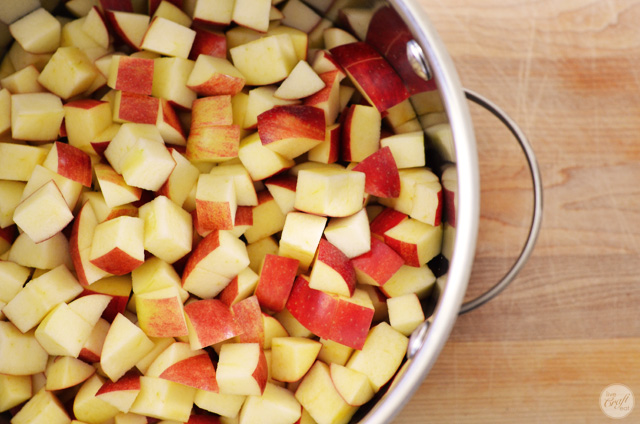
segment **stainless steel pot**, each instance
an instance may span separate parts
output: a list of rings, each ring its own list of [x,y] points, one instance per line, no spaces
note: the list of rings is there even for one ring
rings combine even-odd
[[[417,75],[423,80],[434,80],[447,120],[446,124],[450,129],[452,146],[442,146],[447,143],[423,124],[429,120],[421,120],[429,143],[436,144],[431,151],[439,155],[439,162],[455,167],[457,183],[455,215],[448,218],[456,221],[450,237],[445,237],[443,244],[443,253],[451,252],[445,275],[438,280],[442,282],[432,296],[433,311],[429,317],[411,336],[406,361],[386,393],[372,403],[369,410],[364,409],[354,420],[369,424],[390,422],[408,401],[421,384],[435,363],[450,334],[458,315],[473,310],[490,300],[507,287],[524,265],[532,252],[541,226],[542,216],[542,183],[534,153],[526,137],[514,121],[507,116],[499,107],[480,95],[463,88],[451,58],[422,7],[414,0],[390,0],[382,5],[378,2],[369,6],[377,9],[386,7],[393,10],[402,23],[395,19],[387,19],[386,24],[392,26],[394,32],[411,34],[405,45],[404,57],[396,52],[386,55],[387,60],[394,66],[406,83]],[[517,259],[508,272],[490,290],[473,300],[463,303],[474,258],[479,224],[480,194],[478,157],[473,127],[468,107],[469,100],[479,104],[497,117],[512,133],[522,149],[528,163],[533,184],[533,210],[528,237]],[[407,73],[407,63],[416,74],[412,76]],[[421,107],[413,101],[417,111]]]

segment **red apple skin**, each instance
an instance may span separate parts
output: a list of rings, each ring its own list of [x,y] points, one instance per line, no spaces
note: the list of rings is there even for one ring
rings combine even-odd
[[[191,130],[188,137],[187,144],[186,157],[191,160],[196,160],[205,159],[210,157],[219,158],[234,158],[238,156],[240,137],[240,127],[237,125],[225,125],[223,126],[210,126],[198,127]]]
[[[227,49],[226,36],[221,32],[211,30],[197,26],[192,26],[192,28],[196,33],[190,54],[189,59],[194,60],[201,54],[209,55],[214,57],[223,58],[227,58]]]
[[[103,8],[104,14],[107,19],[108,25],[112,33],[120,43],[124,43],[126,45],[134,51],[139,51],[140,47],[134,43],[122,29],[118,20],[117,16],[115,12],[128,12],[125,10],[112,9],[107,8]],[[111,2],[116,2],[121,0],[105,0]]]
[[[135,57],[123,56],[119,58],[116,82],[114,89],[134,93],[145,95],[151,95],[152,91],[154,64],[153,59]]]
[[[89,261],[99,268],[111,274],[119,276],[124,275],[129,273],[141,265],[144,261],[134,258],[127,253],[116,247],[102,256]]]
[[[229,307],[230,307],[235,303],[238,298],[238,278],[236,275],[231,281],[218,295],[216,298]]]
[[[264,339],[264,329],[262,313],[257,297],[253,295],[231,306],[231,308],[237,323],[241,326],[242,331],[237,338],[238,342],[243,343],[258,343],[263,347]]]
[[[87,153],[69,144],[56,141],[55,145],[58,155],[57,173],[63,176],[79,183],[86,187],[90,187],[92,183],[92,174],[91,159]]]
[[[378,197],[389,198],[397,198],[400,194],[400,179],[397,166],[389,147],[383,147],[363,160],[354,167],[353,170],[365,173],[365,192]]]
[[[339,125],[329,130],[329,134],[330,146],[329,155],[326,163],[334,163],[338,161],[339,157],[340,150],[342,129],[341,125]]]
[[[182,274],[182,280],[183,284],[190,274],[200,262],[203,259],[220,245],[219,238],[219,231],[214,230],[199,242],[188,258]]]
[[[132,0],[100,0],[100,5],[103,10],[107,10],[129,12],[134,12],[133,3],[132,5]]]
[[[120,105],[118,112],[118,118],[125,121],[129,122],[155,125],[157,122],[160,104],[159,103],[159,99],[146,95],[122,91]]]
[[[262,144],[265,145],[284,139],[302,137],[320,141],[324,141],[326,127],[324,113],[321,109],[312,106],[302,105],[284,105],[280,106],[276,106],[258,115],[257,120],[258,131]]]
[[[355,271],[353,265],[348,257],[334,245],[324,238],[322,238],[319,243],[317,256],[316,260],[324,263],[339,273],[344,280],[349,290],[350,296],[352,296],[355,290],[357,281]]]
[[[160,103],[160,112],[159,119],[160,119],[175,129],[182,138],[186,141],[186,135],[181,123],[180,119],[177,114],[175,110],[169,101],[165,99],[159,99]]]
[[[96,393],[95,395],[97,396],[101,394],[117,391],[141,390],[140,379],[140,374],[133,370],[126,372],[121,378],[114,382],[108,379],[107,379]]]
[[[456,224],[455,196],[455,192],[449,190],[443,186],[443,190],[442,191],[444,199],[444,208],[446,212],[446,217],[447,221],[451,226],[455,228]],[[440,220],[436,219],[437,223],[434,225],[439,225],[441,220],[441,215]],[[439,209],[442,211],[442,208]]]
[[[295,279],[299,264],[299,260],[277,255],[267,254],[264,259],[260,274],[260,278],[255,293],[261,306],[266,309],[276,312],[281,311],[285,306]]]
[[[4,228],[0,228],[0,239],[5,241],[10,244],[14,241],[18,234],[17,227],[15,224],[8,226]]]
[[[258,363],[252,375],[258,384],[260,389],[261,394],[263,393],[266,387],[268,380],[268,366],[264,352],[261,346],[259,352],[259,356]]]
[[[198,228],[205,233],[212,230],[229,230],[233,229],[234,218],[231,215],[230,207],[228,202],[216,202],[196,199],[196,207],[198,224]]]
[[[374,310],[350,302],[330,295],[322,291],[310,288],[306,278],[298,275],[286,306],[290,313],[306,328],[319,337],[335,341],[355,349],[362,349],[373,319]]]
[[[407,26],[399,15],[392,7],[385,6],[376,10],[370,22],[365,41],[376,49],[382,55],[387,58],[389,62],[395,69],[401,77],[408,90],[411,95],[422,92],[435,90],[437,88],[434,79],[426,81],[419,77],[413,70],[409,62],[406,52],[406,44],[414,38]]]
[[[385,232],[394,227],[406,219],[408,219],[408,215],[398,211],[392,208],[385,208],[376,216],[370,224],[370,230],[372,235],[377,236],[381,240],[383,240]]]
[[[321,73],[318,75],[325,84],[325,87],[314,94],[307,97],[303,100],[303,104],[312,106],[320,104],[327,101],[329,99],[333,84],[337,83],[344,78],[344,74],[340,71],[336,70]]]
[[[270,177],[264,181],[264,185],[270,185],[279,186],[290,190],[295,192],[297,181],[297,177],[293,175],[285,174],[280,174]]]
[[[216,416],[212,415],[200,415],[192,414],[186,424],[221,424],[220,418]]]
[[[218,392],[219,388],[216,379],[216,374],[213,362],[207,353],[203,352],[202,354],[191,357],[178,362],[170,366],[161,373],[159,377],[192,387],[207,391]]]
[[[184,318],[180,315],[181,320],[176,322],[173,318],[178,314],[182,314],[182,305],[179,297],[175,296],[170,298],[148,299],[144,300],[150,310],[156,312],[148,317],[147,323],[141,323],[142,328],[144,328],[146,334],[151,337],[179,337],[188,335],[188,330]]]
[[[295,281],[288,300],[286,307],[293,316],[306,328],[318,336],[324,338],[328,339],[331,334],[332,320],[328,317],[334,317],[337,306],[337,299],[322,291],[310,288],[307,279],[302,276],[298,276]]]
[[[69,238],[69,250],[72,262],[73,263],[78,281],[83,287],[88,287],[89,285],[82,262],[80,254],[80,250],[78,244],[78,234],[80,225],[83,215],[83,211],[85,211],[87,207],[91,207],[87,202],[79,211],[73,221]]]
[[[249,225],[249,226],[253,225],[253,206],[237,206],[234,225],[237,226]]]
[[[114,317],[119,313],[124,313],[126,309],[129,300],[129,296],[116,296],[107,294],[112,297],[109,303],[103,312],[101,317],[108,322],[112,324]],[[97,291],[91,290],[91,287],[86,287],[80,295],[78,295],[78,298],[83,296],[95,294],[105,294]]]
[[[371,249],[370,251],[352,259],[353,266],[373,278],[382,287],[391,277],[405,262],[402,256],[384,242],[374,237],[371,240]]]
[[[385,59],[370,45],[364,42],[353,42],[355,43],[344,44],[333,48],[329,51],[335,59],[358,84],[370,99],[373,105],[382,113],[391,107],[409,98],[409,93],[397,73]],[[384,84],[379,83],[384,80]]]
[[[153,16],[160,4],[163,0],[149,0],[149,16]],[[179,8],[182,9],[184,1],[182,0],[166,0],[173,4]]]
[[[188,303],[184,308],[185,313],[189,319],[198,337],[200,343],[203,347],[218,343],[232,338],[241,333],[241,328],[236,322],[236,320],[229,306],[217,299],[203,299]]]

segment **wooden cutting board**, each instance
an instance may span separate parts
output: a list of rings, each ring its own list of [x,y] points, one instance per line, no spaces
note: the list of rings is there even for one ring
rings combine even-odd
[[[520,124],[536,151],[545,189],[543,227],[534,254],[514,283],[500,296],[480,309],[459,318],[449,341],[429,376],[394,423],[601,423],[613,421],[601,409],[600,394],[613,383],[626,385],[638,404],[622,422],[640,422],[640,26],[640,1],[566,0],[420,0],[453,59],[463,85],[492,99]],[[515,142],[492,116],[472,106],[481,168],[482,201],[480,233],[469,293],[470,297],[491,286],[509,267],[523,244],[531,214],[531,184],[526,164]]]

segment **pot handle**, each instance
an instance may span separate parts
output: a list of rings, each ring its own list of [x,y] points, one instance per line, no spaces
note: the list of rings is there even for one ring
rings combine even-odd
[[[481,95],[465,88],[465,95],[467,99],[479,105],[494,115],[508,128],[519,144],[527,161],[533,184],[533,210],[531,222],[527,239],[518,257],[509,270],[494,286],[484,293],[472,300],[462,304],[459,314],[467,313],[481,306],[492,299],[505,289],[515,278],[529,258],[532,252],[541,228],[542,218],[542,206],[543,202],[542,195],[542,181],[536,158],[530,143],[521,129],[505,112],[494,103]]]

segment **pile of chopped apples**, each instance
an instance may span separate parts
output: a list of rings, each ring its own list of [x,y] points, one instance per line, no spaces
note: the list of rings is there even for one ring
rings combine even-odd
[[[425,166],[424,116],[436,128],[443,118],[432,87],[416,78],[409,85],[381,54],[403,51],[409,33],[392,25],[398,18],[388,6],[371,9],[349,7],[348,2],[285,0],[70,0],[53,9],[35,0],[3,4],[0,17],[10,38],[0,66],[0,408],[12,423],[142,423],[155,422],[292,424],[297,423],[345,423],[392,380],[405,358],[410,333],[426,318],[420,304],[437,280],[427,263],[440,254],[446,223],[441,219],[445,202],[452,211],[455,188]],[[416,114],[418,95],[430,101]]]

